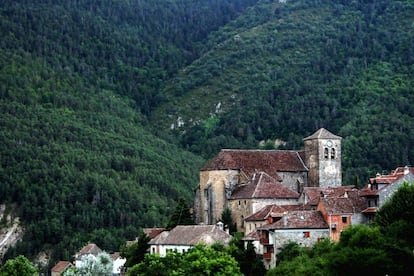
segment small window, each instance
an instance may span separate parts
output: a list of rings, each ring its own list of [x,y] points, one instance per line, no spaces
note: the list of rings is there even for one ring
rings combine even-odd
[[[336,157],[336,153],[334,148],[332,148],[331,151],[331,159],[335,159]]]
[[[329,156],[329,152],[328,148],[324,148],[324,158],[327,159],[328,159]]]
[[[343,217],[342,218],[342,223],[347,223],[347,217],[345,216]]]
[[[303,233],[303,237],[305,238],[309,238],[310,236],[310,232],[308,231],[304,232]]]
[[[240,203],[242,202],[238,201],[238,205],[242,204]]]

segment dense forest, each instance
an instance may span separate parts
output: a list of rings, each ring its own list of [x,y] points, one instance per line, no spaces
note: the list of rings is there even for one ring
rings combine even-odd
[[[316,0],[312,1],[228,0],[119,0],[97,1],[4,0],[0,2],[0,166],[0,203],[16,204],[25,229],[24,240],[8,251],[6,259],[22,254],[32,258],[41,250],[51,251],[51,260],[67,259],[86,242],[93,241],[107,251],[117,250],[125,240],[134,238],[141,227],[165,226],[180,197],[190,205],[198,179],[198,171],[204,162],[222,148],[258,148],[261,141],[283,140],[287,144],[279,148],[300,149],[304,137],[322,126],[343,137],[343,167],[345,184],[364,185],[368,177],[381,170],[414,163],[414,111],[411,107],[414,102],[414,1],[362,1]]]
[[[157,124],[163,124],[165,129],[173,128],[184,147],[207,158],[222,148],[256,148],[259,142],[278,139],[286,142],[285,149],[300,149],[303,145],[302,139],[319,128],[324,127],[343,137],[343,157],[344,179],[346,183],[364,185],[369,177],[378,172],[413,163],[414,112],[411,106],[414,101],[413,85],[414,67],[414,1],[342,1],[338,0],[298,1],[262,1],[218,31],[211,34],[208,40],[208,51],[168,82],[161,93],[168,100],[154,111],[151,118]]]

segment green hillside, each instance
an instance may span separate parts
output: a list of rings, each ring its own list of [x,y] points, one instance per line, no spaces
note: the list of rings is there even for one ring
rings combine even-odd
[[[343,137],[343,165],[345,182],[350,185],[359,179],[359,184],[365,184],[368,177],[383,170],[414,163],[414,122],[413,118],[414,88],[414,4],[413,0],[401,1],[309,1],[294,0],[290,1],[261,1],[254,7],[209,37],[208,50],[198,59],[182,70],[179,75],[168,83],[162,93],[168,100],[153,113],[152,120],[177,134],[183,146],[208,158],[222,148],[257,147],[259,142],[271,139],[280,139],[287,142],[285,148],[300,148],[303,144],[302,139],[322,126]]]
[[[179,148],[173,140],[167,141],[149,131],[146,116],[158,102],[157,93],[164,80],[168,79],[181,67],[197,57],[201,41],[211,32],[235,17],[254,1],[155,1],[7,1],[0,2],[0,112],[0,157],[0,203],[17,204],[18,214],[22,219],[25,230],[24,240],[8,251],[6,258],[22,254],[32,258],[41,250],[51,253],[51,265],[58,259],[70,260],[73,254],[88,241],[95,242],[108,252],[116,250],[128,239],[134,239],[141,227],[165,226],[180,197],[191,203],[198,180],[198,171],[205,160]]]

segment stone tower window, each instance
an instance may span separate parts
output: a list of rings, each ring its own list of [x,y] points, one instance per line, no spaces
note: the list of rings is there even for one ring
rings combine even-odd
[[[336,157],[336,153],[334,148],[332,148],[331,151],[331,159],[335,159]]]
[[[324,148],[324,158],[327,159],[328,159],[329,156],[329,152],[328,148]]]

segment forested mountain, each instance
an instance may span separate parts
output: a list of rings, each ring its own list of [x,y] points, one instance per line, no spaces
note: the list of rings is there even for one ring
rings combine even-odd
[[[58,259],[67,260],[88,241],[96,242],[102,248],[108,251],[118,250],[125,240],[135,238],[140,227],[165,226],[178,199],[183,198],[190,203],[203,159],[181,149],[176,145],[150,133],[146,117],[156,100],[158,88],[180,68],[197,57],[199,43],[212,31],[225,24],[254,1],[12,1],[0,2],[0,78],[1,140],[0,203],[16,203],[25,231],[23,241],[8,251],[8,257],[23,254],[32,258],[41,250],[51,253],[51,264]]]
[[[255,0],[81,0],[73,1],[29,0],[0,1],[0,163],[0,203],[17,203],[25,228],[25,237],[7,256],[22,254],[32,257],[41,250],[53,250],[52,259],[67,259],[87,241],[97,242],[104,250],[116,250],[124,240],[133,238],[139,228],[147,226],[164,226],[178,199],[192,200],[200,166],[221,148],[257,148],[261,140],[280,139],[286,142],[285,148],[300,148],[303,138],[322,126],[343,137],[343,167],[347,184],[358,177],[362,183],[377,171],[413,163],[414,111],[414,1],[359,0],[353,1],[326,0],[316,1],[292,0],[285,1]]]
[[[379,0],[368,1],[324,0],[290,0],[284,1],[261,1],[235,20],[210,35],[208,42],[208,51],[168,82],[161,94],[167,99],[152,115],[153,122],[164,125],[164,129],[173,128],[180,138],[183,146],[208,158],[221,148],[256,148],[261,140],[278,139],[286,142],[285,148],[296,149],[303,147],[302,139],[322,126],[343,137],[343,167],[345,184],[365,184],[368,177],[383,170],[414,163],[414,110],[412,106],[414,102],[414,0],[397,1]]]

